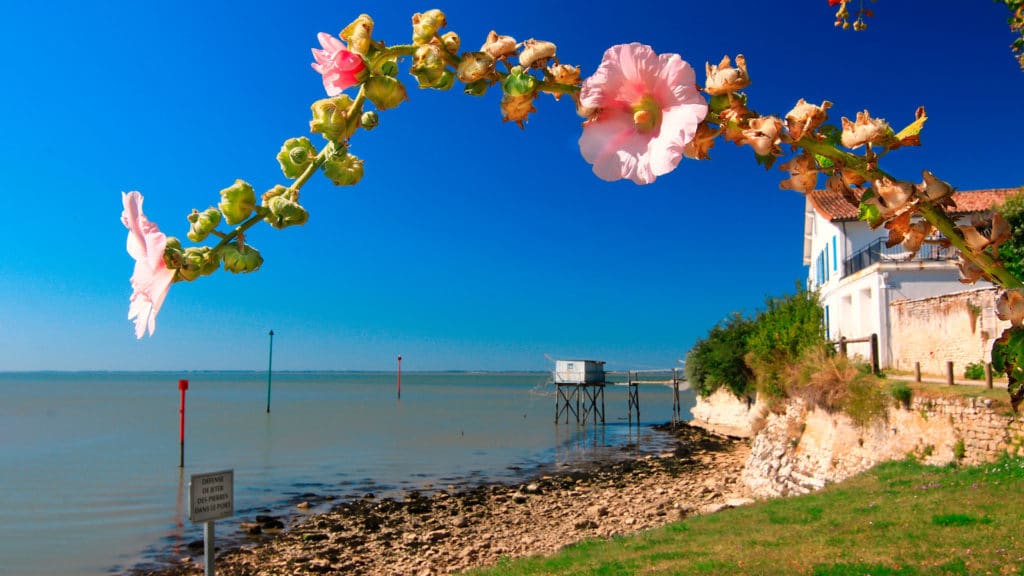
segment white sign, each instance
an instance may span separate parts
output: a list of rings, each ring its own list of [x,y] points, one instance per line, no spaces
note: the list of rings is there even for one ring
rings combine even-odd
[[[194,523],[202,523],[233,516],[234,512],[233,499],[233,469],[212,473],[191,475],[189,486],[189,519]]]

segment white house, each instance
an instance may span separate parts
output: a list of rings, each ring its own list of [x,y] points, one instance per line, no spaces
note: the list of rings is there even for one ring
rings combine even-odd
[[[894,300],[927,298],[964,290],[969,287],[959,282],[955,249],[925,244],[913,259],[901,246],[886,247],[888,231],[882,227],[872,231],[867,223],[857,219],[858,205],[838,192],[817,190],[807,195],[804,234],[803,263],[809,267],[808,289],[818,289],[825,314],[827,337],[835,341],[843,336],[852,339],[878,333],[881,368],[893,366],[889,305]],[[949,211],[951,215],[966,223],[969,215],[985,212],[1018,189],[991,189],[956,193],[952,196],[957,208]],[[852,348],[851,353],[868,354]]]

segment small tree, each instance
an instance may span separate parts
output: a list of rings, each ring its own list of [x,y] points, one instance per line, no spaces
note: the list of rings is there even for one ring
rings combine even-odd
[[[995,209],[1004,218],[1011,228],[1011,235],[1009,239],[999,246],[999,254],[1009,272],[1019,279],[1024,280],[1024,229],[1024,187],[1021,187],[1018,192],[1006,198],[1003,204]]]
[[[735,311],[728,319],[715,325],[704,338],[697,341],[686,357],[686,375],[691,385],[705,398],[723,385],[738,397],[743,397],[753,391],[754,374],[743,360],[748,351],[747,341],[754,328],[753,322]]]

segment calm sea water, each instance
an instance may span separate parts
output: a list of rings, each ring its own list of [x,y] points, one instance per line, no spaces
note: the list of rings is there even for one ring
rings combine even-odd
[[[13,575],[92,575],[116,573],[169,552],[187,556],[186,543],[201,538],[201,528],[186,520],[188,475],[234,468],[236,521],[261,509],[290,513],[304,493],[351,499],[371,490],[381,496],[426,486],[512,480],[543,465],[565,466],[626,451],[663,449],[666,439],[646,426],[671,420],[671,392],[666,386],[644,386],[640,393],[642,427],[626,425],[627,396],[624,387],[606,388],[606,426],[601,429],[554,424],[554,392],[547,373],[403,373],[401,400],[397,400],[394,373],[286,373],[274,374],[270,415],[266,413],[266,373],[0,373],[0,572]],[[179,378],[189,378],[186,413],[185,469],[179,469]],[[685,391],[682,417],[688,418],[693,395]],[[232,534],[232,521],[225,521],[218,534]]]

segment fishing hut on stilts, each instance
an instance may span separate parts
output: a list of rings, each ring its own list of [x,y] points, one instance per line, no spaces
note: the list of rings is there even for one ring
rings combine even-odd
[[[556,390],[555,423],[559,422],[563,415],[567,424],[571,413],[577,423],[585,425],[592,419],[594,423],[605,424],[605,413],[604,390],[606,383],[603,361],[583,360],[556,360],[554,379]]]
[[[654,384],[671,386],[673,393],[672,422],[675,423],[681,420],[680,387],[686,388],[683,376],[678,368],[671,368],[671,379],[663,380],[644,379],[641,373],[648,372],[665,373],[665,370],[633,371],[627,371],[628,401],[628,412],[630,425],[632,424],[634,413],[638,424],[640,422],[639,385],[644,384]]]

